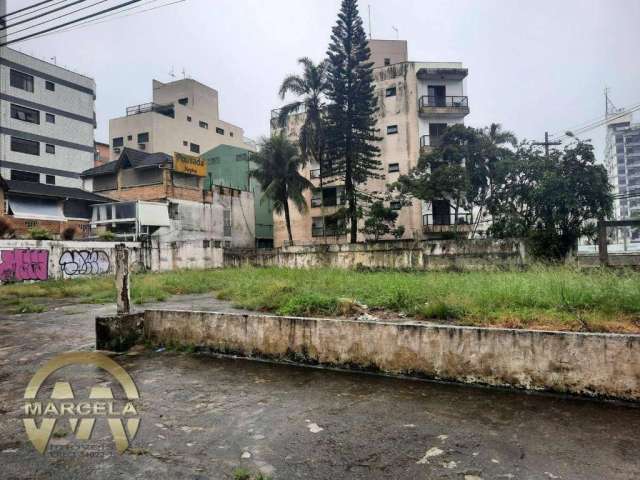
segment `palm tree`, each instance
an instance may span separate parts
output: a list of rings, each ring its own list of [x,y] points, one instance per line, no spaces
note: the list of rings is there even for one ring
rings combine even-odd
[[[257,166],[249,172],[263,187],[263,196],[272,200],[274,211],[279,214],[284,214],[290,244],[293,244],[290,217],[289,200],[293,203],[299,212],[306,212],[307,206],[303,193],[314,185],[300,174],[300,170],[304,165],[304,161],[298,153],[297,148],[282,132],[260,142],[258,152],[251,155],[251,161]]]

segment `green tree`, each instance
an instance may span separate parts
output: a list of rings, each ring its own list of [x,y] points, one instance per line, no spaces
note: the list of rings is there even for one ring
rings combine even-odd
[[[390,207],[385,207],[383,201],[377,200],[370,205],[367,217],[364,222],[364,226],[361,230],[362,233],[373,236],[375,241],[378,241],[380,237],[390,234],[399,239],[403,234],[405,230],[404,226],[399,226],[398,228],[394,228],[399,214]]]
[[[366,197],[359,194],[358,187],[363,184],[370,178],[380,178],[380,171],[379,149],[375,143],[381,140],[377,135],[375,114],[378,110],[373,81],[373,64],[370,60],[370,53],[362,20],[359,14],[356,0],[343,0],[336,24],[332,30],[331,40],[327,54],[329,58],[328,77],[330,85],[329,101],[327,112],[327,143],[326,150],[329,175],[344,179],[345,192],[347,199],[347,212],[350,222],[350,243],[357,243],[358,219],[359,214],[358,201],[367,202]]]
[[[291,229],[289,201],[291,201],[300,212],[306,211],[307,206],[303,193],[306,189],[312,188],[313,184],[299,173],[304,164],[304,160],[298,153],[298,148],[281,133],[260,141],[258,152],[251,155],[251,160],[257,166],[249,173],[263,186],[263,196],[272,200],[274,211],[279,214],[284,214],[290,244],[294,244]]]
[[[553,150],[547,159],[539,149],[529,144],[522,144],[511,158],[507,159],[499,169],[501,175],[497,178],[493,193],[488,202],[488,209],[494,220],[488,232],[498,238],[518,237],[528,239],[532,254],[536,257],[554,261],[562,260],[577,244],[579,237],[593,234],[592,221],[611,214],[613,200],[606,170],[602,165],[596,165],[592,145],[579,141],[561,150]]]

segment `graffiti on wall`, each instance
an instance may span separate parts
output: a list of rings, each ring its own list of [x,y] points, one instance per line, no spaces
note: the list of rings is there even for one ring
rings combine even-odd
[[[59,264],[61,268],[63,275],[69,276],[86,275],[96,275],[108,273],[110,269],[110,262],[108,254],[104,251],[100,250],[68,250],[63,252],[59,260]]]
[[[16,281],[39,280],[46,280],[48,277],[48,262],[49,254],[48,250],[40,249],[9,249],[0,251],[0,281]]]

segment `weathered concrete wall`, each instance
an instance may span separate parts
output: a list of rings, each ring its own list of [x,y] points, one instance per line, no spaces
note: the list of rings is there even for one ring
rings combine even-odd
[[[517,241],[479,240],[452,240],[448,241],[391,241],[354,244],[343,244],[284,247],[269,251],[261,251],[257,253],[225,251],[224,266],[238,266],[248,264],[259,266],[275,266],[291,268],[333,267],[342,268],[355,268],[360,266],[375,268],[434,270],[449,268],[474,269],[509,267],[525,265],[527,261],[524,245]]]
[[[370,370],[453,381],[617,398],[640,401],[640,335],[628,335],[553,332],[428,325],[414,322],[397,323],[210,313],[206,312],[146,310],[144,321],[144,339],[152,343],[168,345],[189,345],[209,348],[213,351],[274,359],[287,359],[302,363]]]
[[[61,241],[17,240],[0,240],[0,283],[18,281],[39,281],[51,279],[77,278],[89,276],[115,274],[115,245],[121,242]],[[154,242],[150,245],[137,242],[125,242],[126,246],[129,250],[129,263],[131,273],[143,270],[162,271],[185,269],[195,269],[218,268],[223,265],[223,249],[211,240],[195,240],[163,243]]]
[[[613,254],[609,253],[608,258],[609,266],[618,267],[640,267],[640,253],[636,252],[637,253]],[[581,254],[576,256],[576,262],[579,266],[586,267],[596,267],[600,266],[600,260],[598,255],[589,255]]]

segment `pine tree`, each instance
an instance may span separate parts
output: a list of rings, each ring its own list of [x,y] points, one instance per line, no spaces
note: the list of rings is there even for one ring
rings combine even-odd
[[[358,194],[358,187],[363,184],[370,178],[381,178],[379,174],[381,163],[378,158],[380,150],[374,143],[381,140],[377,135],[375,116],[378,110],[373,81],[373,64],[370,60],[370,53],[362,20],[357,9],[357,0],[343,0],[337,23],[333,28],[328,53],[329,60],[328,77],[330,85],[328,112],[327,116],[326,153],[327,166],[324,170],[330,172],[330,176],[343,179],[346,197],[348,203],[347,216],[350,220],[350,243],[357,243],[357,223],[359,215],[358,201],[368,201],[371,197]]]

